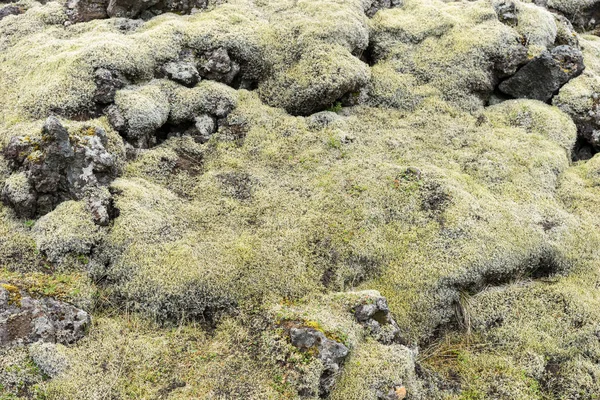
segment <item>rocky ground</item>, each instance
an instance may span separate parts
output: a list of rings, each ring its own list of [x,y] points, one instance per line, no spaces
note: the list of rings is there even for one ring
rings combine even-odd
[[[0,2],[0,399],[333,399],[337,400],[466,399],[600,399],[600,156],[600,0],[77,0]]]

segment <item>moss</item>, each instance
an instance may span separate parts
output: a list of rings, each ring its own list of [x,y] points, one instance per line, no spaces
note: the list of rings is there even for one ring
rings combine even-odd
[[[2,286],[9,294],[9,304],[12,305],[19,307],[21,306],[21,293],[19,288],[13,285],[5,283],[1,283],[0,286]]]
[[[45,254],[49,261],[56,263],[62,262],[68,254],[78,255],[83,254],[89,254],[92,248],[101,240],[102,234],[101,230],[94,222],[91,213],[86,210],[85,202],[68,201],[60,204],[55,210],[39,219],[31,231],[36,242],[38,250]]]

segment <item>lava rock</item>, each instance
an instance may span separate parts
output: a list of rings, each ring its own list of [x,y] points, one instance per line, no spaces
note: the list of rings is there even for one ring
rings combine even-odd
[[[324,370],[320,378],[319,391],[319,396],[324,397],[330,393],[340,372],[341,367],[344,361],[349,354],[349,349],[344,345],[328,338],[321,332],[315,329],[301,327],[303,328],[290,328],[290,337],[292,345],[300,349],[305,351],[313,349],[317,350],[319,360],[324,364]]]
[[[570,46],[563,45],[555,48],[550,52],[546,51],[539,56],[528,63],[516,72],[516,74],[506,80],[499,85],[500,91],[516,98],[523,98],[536,99],[542,101],[548,101],[565,83],[581,74],[585,67],[583,63],[583,56],[580,50]]]
[[[74,23],[87,22],[96,19],[103,19],[108,18],[107,10],[108,0],[69,0],[66,4],[66,13],[70,23]]]
[[[175,61],[164,64],[161,68],[161,72],[168,78],[174,81],[186,86],[191,87],[195,85],[199,82],[200,78],[199,73],[196,68],[192,63],[183,61]]]
[[[514,1],[510,0],[504,0],[494,4],[494,8],[497,14],[499,20],[503,23],[513,27],[518,24],[517,10]]]
[[[95,81],[97,88],[94,97],[94,101],[101,104],[109,104],[114,102],[116,91],[126,86],[129,82],[121,73],[104,68],[98,68],[95,72]]]
[[[32,343],[38,341],[68,345],[76,342],[85,336],[87,328],[92,321],[88,313],[69,304],[47,297],[39,299],[35,299],[29,296],[16,287],[8,284],[0,284],[0,346]]]
[[[5,158],[10,162],[13,173],[7,180],[2,191],[2,201],[12,207],[19,216],[27,218],[43,215],[51,211],[61,202],[72,199],[81,199],[93,188],[107,185],[116,177],[115,159],[106,149],[108,140],[105,132],[100,128],[91,126],[83,129],[72,138],[56,117],[49,117],[43,127],[41,140],[28,137],[13,137],[4,151]]]
[[[372,0],[372,1],[365,10],[365,14],[370,18],[374,16],[379,10],[384,9],[395,7],[401,7],[403,4],[403,0]]]
[[[17,15],[22,14],[24,10],[20,7],[13,5],[8,5],[1,8],[0,9],[0,20],[10,15]]]
[[[221,47],[205,53],[201,59],[199,71],[201,76],[206,79],[213,80],[228,84],[231,84],[239,72],[240,68],[239,64],[232,60],[229,55],[227,49]]]
[[[395,343],[406,344],[406,341],[402,338],[400,328],[392,316],[385,297],[375,297],[368,299],[366,303],[362,303],[354,307],[354,314],[357,321],[362,325],[367,328],[370,334],[376,339],[384,344],[390,344]]]

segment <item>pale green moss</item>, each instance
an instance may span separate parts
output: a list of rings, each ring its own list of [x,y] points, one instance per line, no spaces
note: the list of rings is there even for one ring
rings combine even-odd
[[[57,206],[55,210],[40,218],[36,223],[32,230],[32,235],[36,242],[38,249],[45,254],[49,261],[56,263],[60,263],[69,254],[76,256],[89,254],[91,250],[102,238],[102,233],[99,227],[94,223],[92,214],[86,210],[85,202],[67,201]]]

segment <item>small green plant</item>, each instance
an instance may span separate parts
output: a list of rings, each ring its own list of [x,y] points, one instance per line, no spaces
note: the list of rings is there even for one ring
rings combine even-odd
[[[29,229],[30,229],[34,226],[36,221],[34,220],[28,220],[24,222],[24,226]]]
[[[328,111],[337,113],[337,112],[341,111],[343,107],[341,102],[338,101],[330,106],[327,110]]]

